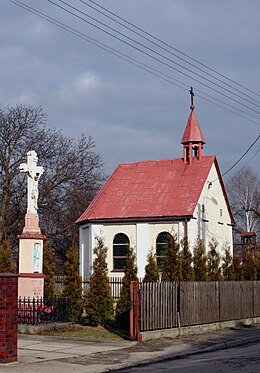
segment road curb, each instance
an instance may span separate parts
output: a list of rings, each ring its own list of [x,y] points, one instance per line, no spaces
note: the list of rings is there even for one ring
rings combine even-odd
[[[124,369],[134,367],[143,366],[149,364],[153,364],[158,362],[177,359],[181,359],[186,357],[204,353],[236,347],[251,343],[257,342],[260,340],[260,336],[252,336],[250,337],[242,338],[219,343],[214,345],[208,346],[204,348],[198,349],[192,349],[192,348],[188,351],[168,354],[163,356],[151,358],[141,361],[137,362],[133,362],[120,367],[121,368],[111,368],[104,370],[104,372],[113,371],[117,371],[119,372]]]

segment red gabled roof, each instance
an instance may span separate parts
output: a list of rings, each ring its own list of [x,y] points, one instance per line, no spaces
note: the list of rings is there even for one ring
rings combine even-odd
[[[146,161],[131,163],[120,164],[101,190],[76,223],[81,223],[85,221],[106,220],[112,219],[117,220],[138,220],[165,218],[172,218],[191,217],[193,213],[213,163],[216,161],[215,156],[203,156],[201,160],[194,158],[191,164],[184,162],[182,158],[153,161]]]
[[[192,110],[189,117],[181,142],[182,144],[189,143],[201,143],[205,144],[206,143],[203,135],[198,122],[195,115],[194,111]]]

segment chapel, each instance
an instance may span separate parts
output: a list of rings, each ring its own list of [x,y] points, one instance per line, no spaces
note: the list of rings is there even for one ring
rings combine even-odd
[[[204,155],[205,140],[196,117],[192,99],[191,110],[181,141],[183,148],[183,156],[178,158],[132,162],[119,164],[113,173],[93,200],[76,222],[79,226],[80,246],[80,273],[84,279],[90,277],[94,258],[93,250],[97,243],[97,237],[103,239],[108,251],[107,259],[110,277],[123,277],[127,246],[133,247],[136,255],[138,271],[138,276],[143,278],[149,250],[153,250],[157,258],[157,262],[160,266],[160,258],[163,254],[163,249],[170,235],[174,235],[180,243],[183,238],[187,238],[191,250],[198,237],[202,239],[207,250],[209,241],[214,237],[218,243],[218,250],[224,250],[225,245],[232,248],[232,226],[234,222],[218,163],[215,155]]]

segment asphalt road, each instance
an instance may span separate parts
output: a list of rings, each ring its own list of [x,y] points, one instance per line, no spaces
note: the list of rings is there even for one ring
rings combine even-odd
[[[173,359],[131,368],[123,369],[116,372],[132,373],[159,372],[166,373],[171,372],[178,373],[176,372],[187,373],[227,373],[240,372],[253,373],[260,372],[260,342],[258,342],[228,349],[220,350],[207,353],[203,353],[179,359]]]

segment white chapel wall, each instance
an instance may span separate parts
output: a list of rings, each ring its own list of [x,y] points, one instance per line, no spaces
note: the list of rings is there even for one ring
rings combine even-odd
[[[197,219],[192,219],[189,223],[189,233],[188,231],[190,246],[193,247],[198,236],[203,240],[206,248],[208,248],[208,243],[212,237],[216,238],[218,244],[218,249],[221,251],[226,243],[232,248],[232,230],[230,217],[226,202],[218,176],[215,165],[213,164],[205,184],[198,202],[194,216]]]
[[[143,223],[111,224],[87,224],[80,227],[80,272],[83,277],[90,277],[92,269],[92,265],[94,258],[93,250],[96,245],[96,237],[104,238],[104,243],[108,248],[107,263],[108,261],[109,276],[117,277],[121,277],[125,274],[122,272],[113,272],[113,242],[114,236],[118,233],[125,233],[129,238],[131,247],[135,250],[138,270],[138,277],[143,277],[145,273],[144,269],[147,262],[147,256],[150,249],[152,249],[155,254],[156,246],[156,239],[159,233],[166,231],[173,235],[175,234],[179,240],[179,223],[164,222],[160,223]]]
[[[113,240],[115,235],[119,233],[125,233],[129,238],[131,247],[136,248],[136,224],[132,223],[133,224],[106,224],[100,225],[92,224],[92,234],[93,238],[92,245],[92,250],[96,246],[96,242],[95,237],[100,237],[104,239],[104,244],[108,249],[107,260],[109,272],[109,276],[114,277],[122,277],[124,272],[116,272],[118,271],[113,272]],[[93,259],[94,261],[94,256]]]

